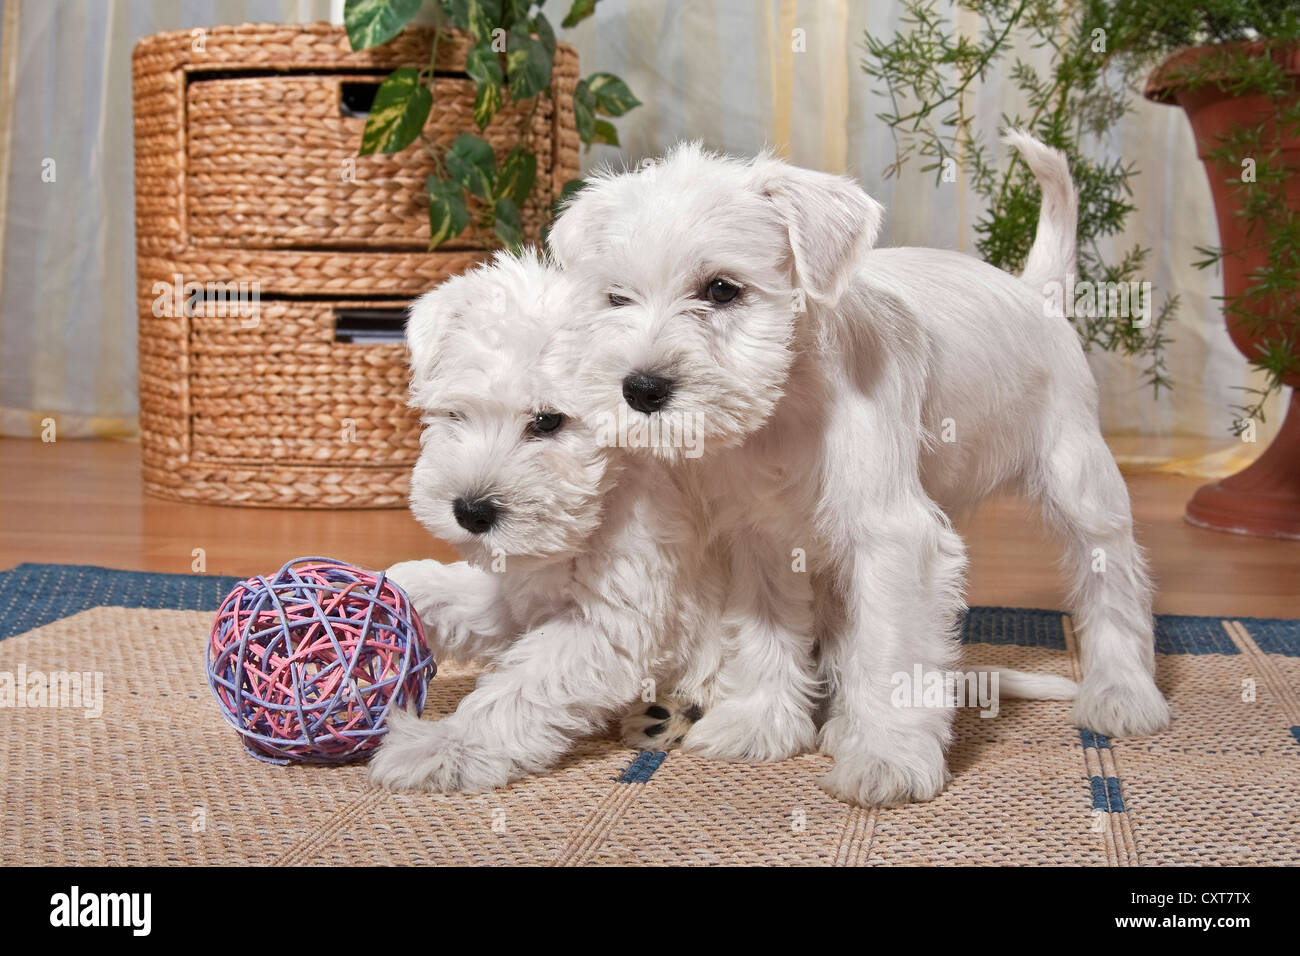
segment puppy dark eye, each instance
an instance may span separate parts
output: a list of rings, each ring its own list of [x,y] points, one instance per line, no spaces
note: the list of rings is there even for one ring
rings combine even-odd
[[[463,421],[463,417],[460,413],[453,411],[444,411],[444,417],[453,422],[459,422]]]
[[[739,287],[733,283],[721,278],[714,278],[706,287],[703,298],[716,304],[725,304],[734,300],[741,291]]]
[[[627,297],[611,292],[607,294],[609,306],[617,308],[627,306],[631,304],[631,300]]]
[[[561,428],[565,420],[565,416],[559,413],[549,412],[539,412],[534,415],[527,427],[530,433],[536,435],[552,434]]]

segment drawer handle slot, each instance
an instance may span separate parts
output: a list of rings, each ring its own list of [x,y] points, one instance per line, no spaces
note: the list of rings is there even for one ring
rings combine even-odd
[[[347,344],[383,344],[400,343],[404,341],[407,312],[406,307],[396,308],[334,308],[335,329],[334,341]]]
[[[340,103],[339,107],[341,115],[351,118],[366,118],[371,111],[380,83],[367,81],[346,81],[340,84]]]

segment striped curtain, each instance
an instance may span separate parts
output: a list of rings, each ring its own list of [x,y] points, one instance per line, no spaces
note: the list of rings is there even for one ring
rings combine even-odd
[[[158,31],[258,20],[323,20],[329,18],[329,0],[199,0],[143,2],[92,0],[4,0],[0,47],[0,435],[37,436],[52,419],[59,437],[130,437],[136,430],[136,320],[130,54],[137,39]]]
[[[131,435],[136,410],[129,51],[137,38],[156,31],[255,20],[341,20],[342,0],[190,0],[182,3],[4,0],[0,51],[0,433],[38,435],[44,418],[56,418],[60,435]],[[602,0],[597,15],[564,35],[580,50],[584,73],[607,69],[624,77],[645,104],[619,122],[623,150],[596,147],[584,162],[635,161],[686,137],[742,154],[769,147],[801,165],[855,175],[889,210],[882,242],[972,249],[979,202],[961,183],[938,184],[915,168],[892,180],[881,174],[894,157],[891,134],[875,116],[886,103],[860,69],[864,33],[890,34],[899,28],[901,7],[885,0]],[[1191,268],[1195,247],[1218,240],[1208,186],[1181,110],[1142,102],[1100,149],[1138,163],[1136,206],[1121,247],[1137,242],[1153,248],[1148,272],[1158,298],[1176,291],[1182,303],[1167,358],[1175,389],[1157,399],[1141,385],[1141,364],[1105,353],[1090,356],[1103,394],[1103,423],[1119,455],[1131,464],[1206,473],[1233,471],[1254,451],[1230,437],[1231,408],[1252,378],[1223,330],[1220,276]],[[998,117],[1019,107],[1013,86],[996,73],[970,95],[985,141],[996,139]],[[571,0],[549,0],[546,12],[557,25]],[[1270,439],[1280,407],[1275,404],[1256,447]],[[1033,63],[1042,51],[1020,50]],[[41,178],[51,161],[55,179]]]

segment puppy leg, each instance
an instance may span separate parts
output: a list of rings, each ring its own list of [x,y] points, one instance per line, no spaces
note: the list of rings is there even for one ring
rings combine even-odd
[[[771,541],[752,533],[733,538],[730,587],[723,624],[728,652],[716,680],[716,700],[684,737],[682,749],[722,759],[742,761],[777,761],[813,748],[817,736],[812,714],[818,684],[813,674],[811,590],[807,573],[792,571],[788,549],[776,547]]]
[[[485,673],[451,716],[439,721],[425,721],[403,712],[392,715],[389,730],[369,766],[372,782],[391,789],[426,789],[441,792],[483,792],[552,766],[578,737],[603,729],[610,716],[627,706],[638,695],[638,675],[647,671],[643,654],[613,638],[618,629],[600,625],[600,615],[571,613],[552,620],[524,634],[501,655],[495,669]]]
[[[857,538],[848,548],[836,584],[843,597],[843,627],[823,650],[822,663],[832,683],[828,718],[821,730],[822,749],[835,757],[836,765],[819,783],[835,797],[860,805],[883,805],[931,799],[943,790],[948,780],[945,753],[951,737],[952,708],[926,706],[920,701],[894,701],[897,674],[911,675],[918,665],[924,673],[951,671],[960,650],[955,631],[961,607],[960,592],[965,564],[963,544],[936,507],[928,501],[898,502],[869,518],[870,533]]]
[[[838,798],[863,806],[929,800],[942,791],[948,779],[945,752],[951,738],[952,707],[894,698],[899,675],[951,671],[960,655],[957,629],[961,612],[965,565],[964,545],[941,510],[922,489],[918,460],[922,432],[906,423],[920,421],[915,372],[873,355],[872,389],[864,392],[855,376],[833,377],[827,391],[835,397],[827,418],[821,463],[818,524],[827,559],[818,563],[833,594],[819,625],[821,667],[830,683],[827,718],[820,731],[821,748],[835,758],[836,766],[819,783]]]
[[[1071,608],[1080,638],[1083,678],[1073,717],[1080,726],[1109,736],[1150,735],[1166,727],[1170,719],[1169,707],[1154,682],[1154,643],[1150,585],[1143,555],[1134,539],[1128,491],[1107,447],[1092,424],[1083,423],[1047,442],[1038,480],[1045,517],[1064,540],[1063,565],[1068,573],[1072,592]],[[1071,421],[1063,414],[1057,420]]]
[[[679,747],[688,731],[716,701],[719,674],[728,655],[722,620],[727,593],[726,550],[719,549],[706,557],[706,568],[717,573],[694,572],[690,577],[694,609],[677,623],[681,638],[677,665],[666,684],[672,691],[656,694],[652,684],[621,722],[621,737],[625,745],[643,750],[666,751]]]
[[[390,568],[385,574],[406,591],[423,623],[430,649],[437,661],[486,659],[496,656],[518,633],[502,595],[500,575],[483,571],[464,562],[445,564],[431,559],[398,563]]]

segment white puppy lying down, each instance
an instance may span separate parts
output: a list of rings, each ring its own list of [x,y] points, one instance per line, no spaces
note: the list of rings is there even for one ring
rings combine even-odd
[[[689,144],[639,171],[599,177],[571,199],[549,239],[560,264],[590,289],[607,295],[607,308],[593,318],[583,373],[583,416],[622,414],[675,425],[659,433],[702,436],[704,457],[687,462],[671,443],[641,455],[672,462],[700,488],[711,535],[732,542],[728,619],[740,625],[718,681],[730,691],[691,731],[717,756],[785,756],[818,741],[837,763],[821,784],[834,795],[864,805],[928,799],[944,789],[952,710],[891,705],[892,677],[918,665],[928,672],[949,672],[955,660],[964,566],[964,547],[948,519],[996,490],[1017,490],[1037,499],[1062,540],[1085,671],[1074,714],[1080,725],[1112,735],[1150,734],[1166,726],[1170,711],[1155,684],[1150,590],[1142,554],[1134,542],[1127,490],[1098,430],[1096,389],[1076,334],[1049,292],[1075,269],[1075,193],[1064,157],[1019,133],[1011,138],[1044,189],[1038,234],[1021,279],[958,253],[929,249],[869,250],[881,221],[881,207],[848,179],[795,168],[770,158],[734,161]],[[818,677],[829,687],[829,717],[818,729],[806,715]],[[794,552],[805,553],[809,575],[790,574]]]
[[[385,786],[481,792],[552,765],[577,737],[597,730],[657,687],[673,689],[663,703],[637,706],[625,722],[625,736],[646,746],[710,750],[710,739],[689,729],[693,718],[733,690],[715,681],[735,651],[728,639],[745,628],[723,618],[729,569],[726,544],[700,531],[709,524],[693,476],[655,458],[628,458],[589,422],[574,414],[573,380],[588,346],[581,314],[592,306],[591,295],[536,258],[498,256],[494,263],[448,282],[413,305],[408,336],[413,369],[412,402],[423,410],[426,426],[410,492],[413,512],[431,532],[463,549],[470,561],[446,566],[434,561],[404,562],[387,572],[411,595],[438,660],[486,660],[492,665],[451,717],[433,723],[402,713],[391,714],[391,730],[371,764],[372,779]],[[1076,687],[1063,678],[998,671],[1002,696],[1071,697]]]

